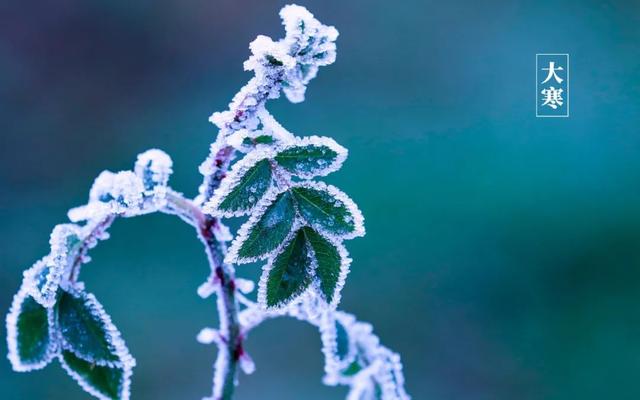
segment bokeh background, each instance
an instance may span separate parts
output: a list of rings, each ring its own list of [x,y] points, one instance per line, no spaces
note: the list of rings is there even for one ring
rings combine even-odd
[[[343,294],[342,307],[373,323],[384,343],[402,354],[409,392],[417,399],[640,399],[640,112],[640,3],[629,1],[433,1],[326,0],[302,1],[319,19],[340,29],[337,64],[324,68],[309,87],[307,101],[296,106],[279,99],[269,108],[286,127],[299,135],[328,134],[351,150],[344,168],[327,179],[354,197],[366,216],[367,236],[347,243],[355,261]],[[217,131],[206,120],[213,111],[225,109],[232,96],[250,77],[241,67],[256,34],[283,35],[277,13],[284,1],[261,0],[11,1],[0,3],[0,310],[7,311],[24,269],[47,252],[51,226],[64,221],[66,209],[84,202],[93,179],[102,169],[130,169],[137,153],[154,146],[169,152],[176,162],[172,186],[193,196],[200,181],[197,169]],[[209,273],[202,250],[190,227],[169,216],[155,215],[116,222],[111,237],[92,252],[94,262],[84,268],[83,279],[112,315],[138,362],[133,381],[133,399],[196,399],[209,394],[214,348],[197,344],[194,337],[202,327],[216,325],[214,301],[202,301],[194,291]],[[283,319],[270,322],[253,333],[247,346],[259,368],[253,376],[241,376],[237,399],[343,399],[346,390],[321,385],[322,363],[318,333],[306,324]],[[535,52],[571,53],[571,118],[535,119]],[[0,399],[76,400],[89,398],[56,364],[29,374],[12,373],[8,362],[0,360]],[[257,278],[259,266],[241,266],[238,275]]]

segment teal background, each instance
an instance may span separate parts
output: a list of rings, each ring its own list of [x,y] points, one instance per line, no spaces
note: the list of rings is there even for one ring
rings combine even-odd
[[[640,143],[638,102],[640,98],[640,4],[632,1],[429,1],[328,0],[302,2],[322,21],[340,29],[337,63],[323,69],[309,87],[307,101],[296,106],[280,99],[269,107],[282,124],[298,135],[330,135],[351,151],[344,168],[326,179],[351,195],[366,216],[367,236],[346,243],[354,260],[340,306],[374,325],[383,342],[403,356],[408,390],[416,399],[640,399]],[[48,235],[54,224],[64,222],[66,209],[85,202],[94,177],[103,169],[129,169],[137,153],[155,146],[169,152],[175,161],[172,186],[193,196],[200,181],[197,169],[217,131],[206,120],[213,111],[225,109],[232,96],[251,76],[241,70],[249,42],[258,34],[283,35],[277,12],[285,2],[268,0],[180,1],[13,1],[0,4],[0,310],[7,310],[25,269],[48,251]],[[202,249],[190,227],[169,216],[155,215],[116,221],[111,239],[92,251],[93,262],[85,267],[82,278],[114,318],[138,362],[133,379],[133,399],[197,399],[209,394],[214,348],[197,344],[194,337],[202,327],[216,325],[214,301],[202,301],[194,292],[208,272]],[[340,399],[347,391],[321,385],[322,361],[317,331],[299,322],[277,319],[252,332],[247,346],[258,366],[254,376],[241,376],[237,399]],[[571,54],[571,118],[535,119],[535,54],[545,52]],[[0,399],[76,400],[88,398],[56,364],[29,374],[12,373],[8,362],[0,360]],[[238,267],[239,276],[257,278],[259,265]]]

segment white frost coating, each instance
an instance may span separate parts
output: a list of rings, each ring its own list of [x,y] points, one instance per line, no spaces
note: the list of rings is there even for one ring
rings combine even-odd
[[[101,400],[113,400],[112,398],[103,394],[96,389],[80,375],[68,366],[64,360],[63,355],[59,353],[58,360],[63,368],[71,378],[76,381],[83,390]],[[118,400],[130,400],[130,388],[132,371],[133,365],[123,366],[118,368],[123,370],[122,384],[119,388],[119,393]]]
[[[200,285],[197,290],[197,294],[202,298],[205,299],[209,297],[216,291],[218,283],[217,282],[213,282],[211,278],[209,278],[209,279]]]
[[[256,367],[254,362],[253,360],[248,353],[244,352],[240,355],[239,361],[240,367],[245,374],[249,375],[255,372]]]
[[[336,57],[336,48],[335,41],[338,36],[338,32],[334,27],[321,24],[306,8],[295,5],[286,5],[280,12],[286,34],[285,38],[281,41],[286,48],[295,55],[297,62],[295,68],[285,69],[285,80],[288,84],[283,90],[288,99],[294,103],[303,101],[307,83],[316,76],[318,67],[332,64]]]
[[[336,142],[332,138],[326,137],[310,136],[308,137],[296,137],[292,140],[287,142],[276,148],[276,152],[278,153],[297,147],[301,147],[312,146],[321,147],[325,146],[337,153],[336,159],[331,162],[327,163],[322,159],[315,160],[317,164],[311,172],[297,172],[296,175],[304,179],[310,179],[316,176],[325,176],[340,169],[346,159],[348,154],[348,150]],[[308,161],[312,161],[310,158]]]
[[[58,353],[58,343],[51,329],[48,329],[49,343],[44,359],[34,363],[26,363],[19,357],[18,342],[18,334],[17,323],[23,301],[28,297],[27,288],[23,284],[16,295],[14,295],[9,312],[6,317],[7,340],[8,352],[7,356],[11,364],[14,371],[19,372],[27,372],[44,368]],[[53,321],[53,312],[51,308],[47,310],[49,328],[52,325]]]
[[[253,207],[250,218],[238,229],[236,236],[228,250],[227,254],[225,258],[225,262],[231,264],[238,264],[249,263],[265,259],[276,253],[279,249],[275,249],[258,257],[240,257],[238,254],[239,250],[247,239],[250,233],[266,211],[269,206],[273,204],[278,196],[286,190],[279,190],[273,186],[265,194],[259,202]],[[296,227],[292,226],[290,234],[294,231]]]
[[[56,293],[63,277],[73,259],[77,249],[76,244],[80,242],[81,238],[81,230],[79,226],[71,224],[60,224],[55,227],[50,236],[50,242],[51,250],[50,254],[37,262],[30,268],[23,273],[24,277],[25,286],[29,294],[40,304],[45,307],[52,307],[56,301]]]
[[[339,383],[332,378],[339,376],[340,372],[349,366],[353,361],[356,355],[356,351],[352,337],[348,334],[348,351],[347,356],[341,360],[337,353],[337,334],[336,323],[340,323],[344,326],[346,331],[349,332],[350,328],[355,322],[355,318],[349,314],[326,312],[323,315],[318,326],[322,343],[322,351],[325,357],[325,374],[324,383],[328,385],[334,385]]]
[[[339,361],[334,351],[335,325],[330,324],[330,318],[320,327],[323,338],[323,352],[325,356],[325,376],[322,380],[328,385],[335,385],[340,384],[352,386],[349,399],[377,399],[370,396],[372,390],[378,387],[383,400],[409,400],[410,398],[404,389],[404,379],[399,355],[381,345],[378,337],[373,332],[371,324],[356,321],[352,315],[342,312],[336,312],[335,317],[345,327],[349,337],[350,352],[348,360],[356,360],[363,369],[353,376],[347,376],[340,374],[346,366]],[[355,349],[357,353],[351,353]]]
[[[254,290],[255,286],[255,283],[251,280],[240,278],[236,278],[235,282],[236,286],[237,289],[242,293],[246,294],[250,293]]]
[[[340,256],[340,270],[336,286],[333,293],[331,302],[327,302],[330,309],[335,310],[341,299],[341,291],[345,284],[347,275],[350,271],[349,267],[352,261],[347,250],[341,241],[337,240],[334,238],[325,236],[325,239],[329,241],[337,249]],[[321,282],[314,269],[314,278],[313,286],[319,295],[325,302],[327,301],[320,286]],[[313,255],[315,260],[315,252],[311,246],[310,251]]]
[[[119,331],[112,321],[110,316],[106,312],[103,307],[97,300],[93,294],[84,292],[75,285],[70,284],[63,288],[75,298],[81,298],[89,312],[100,321],[105,332],[105,336],[110,348],[109,350],[119,359],[115,362],[93,358],[90,354],[80,352],[71,344],[66,341],[64,337],[64,332],[60,332],[60,336],[59,340],[63,349],[72,353],[77,357],[91,363],[102,366],[117,367],[130,370],[136,365],[136,361],[131,355]]]
[[[292,140],[296,137],[287,130],[280,124],[277,121],[263,106],[257,110],[257,116],[264,127],[264,129],[272,135],[278,140],[283,142],[287,142]]]
[[[196,339],[199,343],[207,345],[215,343],[216,344],[221,345],[224,341],[218,330],[213,328],[205,327],[198,334]]]
[[[155,185],[167,186],[169,178],[172,173],[173,162],[168,154],[158,149],[150,149],[138,155],[134,169],[135,174],[143,180],[144,185],[147,190],[152,189]]]
[[[110,213],[118,215],[129,216],[138,215],[141,211],[145,189],[141,178],[130,171],[123,171],[116,173],[108,171],[103,171],[96,179],[90,191],[90,202],[100,202],[108,204],[110,208]]]
[[[268,148],[255,150],[236,163],[228,174],[222,181],[219,188],[215,192],[213,196],[203,207],[203,212],[215,216],[219,216],[227,218],[241,216],[251,212],[254,206],[246,209],[230,210],[219,210],[220,205],[234,189],[238,186],[249,169],[256,165],[260,161],[273,157],[273,151]],[[273,182],[268,182],[270,187]]]
[[[337,206],[344,205],[350,213],[353,220],[354,229],[353,232],[344,234],[337,234],[327,231],[317,224],[312,221],[307,221],[315,229],[322,233],[323,236],[337,240],[351,239],[357,237],[365,236],[364,218],[358,207],[349,196],[334,186],[323,183],[325,182],[305,181],[303,182],[295,183],[295,186],[308,188],[327,192],[335,199],[333,203]]]

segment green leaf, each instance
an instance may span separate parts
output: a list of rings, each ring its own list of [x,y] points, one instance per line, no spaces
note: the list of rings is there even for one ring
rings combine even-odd
[[[285,147],[277,153],[274,159],[280,166],[292,174],[304,178],[311,178],[319,175],[323,176],[338,169],[346,157],[346,149],[339,145],[330,138],[309,137],[309,138],[298,139],[294,145],[289,145]]]
[[[85,360],[103,365],[110,365],[120,362],[120,356],[122,344],[117,331],[104,311],[94,296],[78,290],[63,291],[57,303],[56,311],[58,325],[63,342],[63,347]]]
[[[363,234],[362,219],[360,212],[346,195],[332,187],[319,184],[292,187],[291,190],[301,215],[310,225],[319,230],[335,236],[354,236]]]
[[[272,172],[270,163],[268,159],[262,159],[245,169],[245,164],[241,164],[237,167],[223,180],[223,184],[217,191],[207,208],[208,212],[221,214],[227,216],[238,216],[246,213],[253,208],[271,186],[272,178]]]
[[[234,262],[250,262],[267,255],[271,252],[279,247],[289,234],[295,218],[295,210],[291,194],[287,190],[277,196],[274,202],[266,208],[264,212],[257,221],[253,218],[248,221],[241,229],[236,240],[230,251],[232,257],[237,251],[237,258]]]
[[[9,348],[9,358],[15,371],[26,371],[44,368],[56,354],[57,345],[50,332],[48,309],[39,304],[34,298],[26,294],[26,290],[22,289],[14,298],[10,313],[7,317],[7,333]]]
[[[343,260],[337,247],[310,227],[304,227],[303,230],[305,237],[312,249],[316,260],[316,275],[320,282],[320,289],[327,303],[331,303],[334,298],[340,277]]]
[[[299,230],[293,238],[275,258],[267,271],[267,276],[265,292],[266,302],[267,307],[275,307],[286,304],[302,293],[311,284],[311,260],[307,243],[303,230]]]
[[[63,351],[59,359],[64,368],[80,385],[84,390],[101,399],[111,399],[115,400],[128,398],[129,382],[129,374],[123,368],[119,367],[100,366],[77,357],[74,353],[67,351]]]

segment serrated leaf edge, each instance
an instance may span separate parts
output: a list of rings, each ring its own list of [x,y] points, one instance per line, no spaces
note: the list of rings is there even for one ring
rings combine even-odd
[[[257,298],[258,304],[262,310],[266,310],[272,312],[276,312],[285,309],[291,305],[295,304],[307,293],[313,289],[313,284],[314,272],[316,265],[313,264],[313,259],[308,271],[312,279],[311,283],[304,289],[290,298],[288,302],[282,302],[273,306],[268,306],[267,297],[267,287],[269,276],[269,274],[273,268],[273,264],[275,260],[281,253],[285,247],[289,245],[297,233],[304,225],[300,223],[301,222],[296,219],[289,234],[279,247],[270,255],[267,262],[262,268],[262,273],[258,285],[258,289]]]
[[[341,292],[346,282],[346,278],[350,271],[350,265],[352,261],[346,248],[341,241],[328,237],[324,235],[313,227],[309,226],[310,228],[314,230],[337,249],[340,257],[340,270],[337,282],[330,302],[327,300],[321,287],[321,280],[317,273],[318,266],[315,251],[310,243],[310,251],[313,255],[316,264],[313,270],[313,275],[314,279],[312,285],[315,289],[320,297],[326,302],[331,309],[335,309],[341,300]]]
[[[62,352],[57,357],[59,362],[62,367],[73,380],[77,382],[80,387],[88,393],[94,396],[100,400],[113,400],[113,399],[105,395],[96,389],[90,384],[79,374],[72,369],[65,361]],[[131,377],[133,372],[132,370],[135,365],[127,366],[110,366],[102,365],[102,367],[117,368],[123,370],[122,382],[119,388],[119,395],[118,400],[129,400],[130,396],[130,391]]]
[[[275,148],[274,160],[277,162],[276,157],[282,152],[295,147],[303,147],[312,145],[318,147],[323,146],[327,147],[336,152],[336,157],[327,167],[315,170],[313,172],[305,173],[295,173],[294,175],[304,179],[310,179],[314,177],[322,177],[338,170],[341,168],[348,155],[348,150],[329,137],[323,137],[313,135],[315,136],[300,137],[296,137],[291,141],[289,141],[280,145]],[[282,169],[286,171],[285,168],[279,165]]]
[[[84,295],[83,302],[89,307],[92,314],[97,315],[104,326],[106,338],[110,348],[110,350],[120,361],[112,361],[95,359],[79,352],[63,337],[62,333],[58,328],[59,341],[61,348],[72,353],[77,357],[85,361],[101,366],[126,368],[128,365],[131,368],[135,367],[136,361],[130,353],[119,331],[112,321],[110,317],[93,294],[81,290],[73,286],[69,286],[64,288],[66,292],[75,297],[80,297]]]
[[[221,182],[220,187],[216,189],[213,195],[209,201],[203,205],[203,212],[212,216],[229,218],[242,216],[251,212],[261,200],[259,199],[253,207],[245,209],[231,211],[219,210],[220,205],[242,180],[248,170],[264,159],[272,159],[274,152],[270,149],[261,149],[261,150],[250,153],[239,161],[235,163],[225,178]],[[265,193],[266,195],[273,186],[273,177],[270,186]]]
[[[320,233],[326,238],[338,238],[341,240],[346,240],[364,236],[366,232],[364,225],[364,218],[362,212],[351,198],[339,189],[334,186],[323,183],[325,182],[306,181],[295,183],[291,188],[300,187],[328,192],[332,197],[342,202],[350,213],[353,218],[353,223],[354,227],[353,232],[342,234],[336,234],[308,221],[310,226]]]

